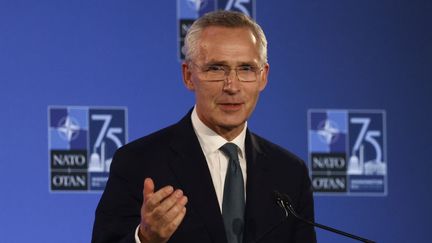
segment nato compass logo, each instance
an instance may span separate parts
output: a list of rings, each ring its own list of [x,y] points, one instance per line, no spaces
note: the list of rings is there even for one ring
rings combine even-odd
[[[126,108],[116,108],[102,107],[100,108],[88,107],[55,106],[57,107],[48,107],[48,128],[50,163],[50,191],[99,191],[104,189],[108,178],[109,168],[115,151],[127,141],[126,120]]]
[[[177,0],[177,13],[179,36],[178,34],[179,52],[179,56],[182,61],[185,57],[181,51],[184,45],[184,38],[188,30],[194,21],[206,13],[217,10],[221,9],[241,12],[245,14],[254,18],[255,14],[255,0]]]
[[[312,180],[312,184],[315,192],[349,195],[387,195],[387,163],[385,153],[385,111],[379,110],[309,110],[308,114],[309,146],[309,157]]]

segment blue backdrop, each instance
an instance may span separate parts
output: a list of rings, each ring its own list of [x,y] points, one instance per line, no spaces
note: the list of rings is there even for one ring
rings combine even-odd
[[[0,0],[0,125],[1,129],[0,150],[0,242],[90,242],[95,208],[101,193],[50,193],[47,124],[47,106],[53,105],[102,106],[124,106],[128,108],[129,142],[176,121],[193,105],[193,95],[183,87],[178,57],[176,1],[54,0]],[[307,110],[312,108],[365,109],[384,109],[387,113],[388,195],[384,197],[366,197],[316,196],[316,221],[383,242],[394,243],[414,242],[418,243],[429,242],[432,196],[430,179],[432,175],[431,146],[432,102],[432,3],[426,0],[383,0],[343,1],[291,0],[287,1],[256,1],[256,18],[266,32],[269,43],[270,81],[249,124],[252,130],[285,147],[307,160]],[[318,230],[318,242],[355,242]]]

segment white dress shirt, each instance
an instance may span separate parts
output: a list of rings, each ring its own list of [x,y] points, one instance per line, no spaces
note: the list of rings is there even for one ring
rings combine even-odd
[[[196,107],[194,107],[191,117],[193,127],[199,141],[202,150],[205,156],[211,176],[221,212],[222,212],[222,207],[224,187],[226,173],[228,165],[229,159],[223,152],[218,149],[226,143],[230,142],[237,145],[240,164],[242,172],[244,184],[244,191],[246,194],[246,177],[247,179],[246,168],[245,141],[247,124],[247,121],[242,131],[237,137],[230,141],[228,141],[209,128],[200,120],[196,111]],[[135,239],[136,243],[141,243],[138,236],[139,224],[135,232]]]
[[[243,177],[244,185],[246,188],[246,177],[247,179],[246,170],[245,145],[246,128],[247,124],[239,135],[231,141],[228,141],[216,133],[204,124],[199,118],[194,107],[191,117],[194,130],[197,135],[200,144],[206,159],[220,207],[222,212],[222,207],[224,187],[226,173],[228,165],[229,159],[219,148],[223,146],[225,143],[230,142],[236,144],[239,149],[238,150],[239,159]]]

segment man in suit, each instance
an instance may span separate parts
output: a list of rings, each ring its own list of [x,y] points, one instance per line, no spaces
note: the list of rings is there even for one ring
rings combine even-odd
[[[267,42],[261,27],[248,17],[240,13],[217,11],[208,14],[195,21],[187,33],[184,51],[186,57],[182,67],[185,87],[195,93],[196,103],[193,109],[178,123],[130,143],[116,151],[110,171],[110,176],[96,212],[92,242],[192,242],[203,243],[212,242],[221,243],[230,242],[316,243],[315,230],[290,216],[286,219],[283,211],[277,204],[273,195],[274,189],[290,195],[295,210],[306,219],[314,220],[313,198],[307,169],[303,161],[284,149],[252,133],[247,127],[247,120],[254,109],[260,93],[266,87],[269,68],[267,61]]]

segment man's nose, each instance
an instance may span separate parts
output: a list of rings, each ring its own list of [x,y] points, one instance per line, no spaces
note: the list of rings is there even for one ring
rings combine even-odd
[[[235,92],[239,90],[240,86],[240,81],[238,78],[238,77],[237,73],[235,69],[231,69],[228,73],[224,84],[224,90],[226,91]]]

